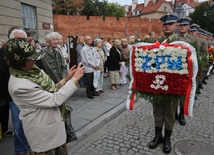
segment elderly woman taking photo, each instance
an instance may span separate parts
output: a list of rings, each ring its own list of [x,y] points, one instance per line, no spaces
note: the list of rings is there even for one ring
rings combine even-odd
[[[11,39],[5,44],[6,60],[10,67],[10,77],[8,86],[9,92],[11,96],[14,101],[18,106],[20,110],[20,114],[19,116],[22,121],[25,134],[29,143],[31,150],[31,155],[45,155],[49,154],[54,155],[68,155],[66,144],[66,136],[65,123],[62,116],[62,112],[59,107],[77,90],[77,84],[79,79],[83,76],[84,72],[84,68],[79,64],[76,69],[75,66],[70,69],[66,77],[59,82],[60,83],[55,84],[52,79],[35,65],[35,61],[43,57],[44,53],[39,50],[36,50],[34,46],[27,42],[27,40],[19,38],[20,39]]]

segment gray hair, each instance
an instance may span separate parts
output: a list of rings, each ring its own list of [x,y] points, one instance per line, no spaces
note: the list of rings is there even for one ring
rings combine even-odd
[[[130,38],[130,40],[135,40],[135,36],[133,35],[131,35]]]
[[[149,33],[149,37],[150,36],[154,34],[156,33],[152,31],[152,32]]]
[[[57,38],[58,39],[62,39],[62,34],[61,36],[58,32],[54,32]]]
[[[129,43],[127,42],[129,41],[125,38],[124,38],[122,39],[121,40],[121,44],[123,44],[125,42]]]
[[[48,42],[50,41],[52,37],[57,37],[55,38],[59,39],[59,35],[58,37],[59,33],[57,32],[52,32],[48,34],[45,36],[45,41]]]
[[[23,34],[25,37],[26,39],[27,37],[27,35],[25,31],[20,29],[15,29],[10,33],[9,38],[10,39],[16,38],[15,37],[15,33]]]
[[[114,40],[114,41],[113,45],[116,46],[117,46],[121,45],[121,41],[118,39]]]
[[[94,46],[98,46],[96,45],[98,44],[103,41],[99,38],[98,38],[94,40]]]

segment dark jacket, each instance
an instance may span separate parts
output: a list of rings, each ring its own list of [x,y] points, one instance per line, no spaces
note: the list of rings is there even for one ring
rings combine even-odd
[[[5,62],[4,59],[4,52],[2,47],[0,50],[0,105],[3,105],[8,103],[8,101],[12,101],[12,100],[9,94],[8,89],[8,84],[9,78],[10,76],[8,67]]]
[[[121,62],[121,51],[120,54],[114,46],[110,49],[110,56],[108,58],[108,67],[110,71],[120,70],[120,66],[119,62]],[[118,50],[120,51],[119,48]]]

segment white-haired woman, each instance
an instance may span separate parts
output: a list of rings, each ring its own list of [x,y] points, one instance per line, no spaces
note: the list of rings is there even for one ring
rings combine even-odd
[[[104,68],[104,64],[105,58],[103,50],[101,48],[102,44],[102,40],[98,38],[99,39],[95,39],[94,43],[95,49],[97,52],[99,56],[100,60],[99,71],[101,73],[99,73],[97,78],[93,78],[97,80],[96,82],[97,84],[96,90],[95,88],[96,93],[101,94],[99,93],[104,93],[103,88],[103,84]]]
[[[121,64],[122,64],[121,59],[121,52],[119,48],[121,44],[121,41],[118,39],[116,39],[113,44],[112,48],[110,50],[110,55],[108,59],[109,64],[108,68],[109,66],[109,73],[111,85],[111,89],[113,89],[114,90],[120,88],[116,85],[120,83],[120,77],[119,73]]]
[[[45,53],[45,55],[41,60],[44,71],[48,74],[55,83],[59,82],[61,79],[66,77],[67,73],[67,68],[64,62],[64,59],[58,50],[58,37],[56,32],[52,32],[48,34],[45,37],[46,42],[48,46],[43,49]]]

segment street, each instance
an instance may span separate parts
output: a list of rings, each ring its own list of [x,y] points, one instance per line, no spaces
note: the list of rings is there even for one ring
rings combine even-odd
[[[151,104],[146,101],[140,98],[135,105],[134,111],[124,111],[117,117],[100,128],[92,134],[80,141],[74,142],[68,144],[69,152],[70,155],[129,155],[162,155],[162,143],[156,149],[152,150],[148,148],[148,143],[153,139],[154,133],[154,121],[152,113],[152,108]],[[184,126],[182,126],[176,121],[172,134],[171,141],[173,148],[170,154],[173,155],[191,155],[209,155],[213,154],[214,150],[214,91],[214,80],[213,74],[207,81],[208,85],[203,85],[204,89],[201,90],[202,94],[198,95],[198,99],[195,101],[193,117],[186,117],[187,124]]]

